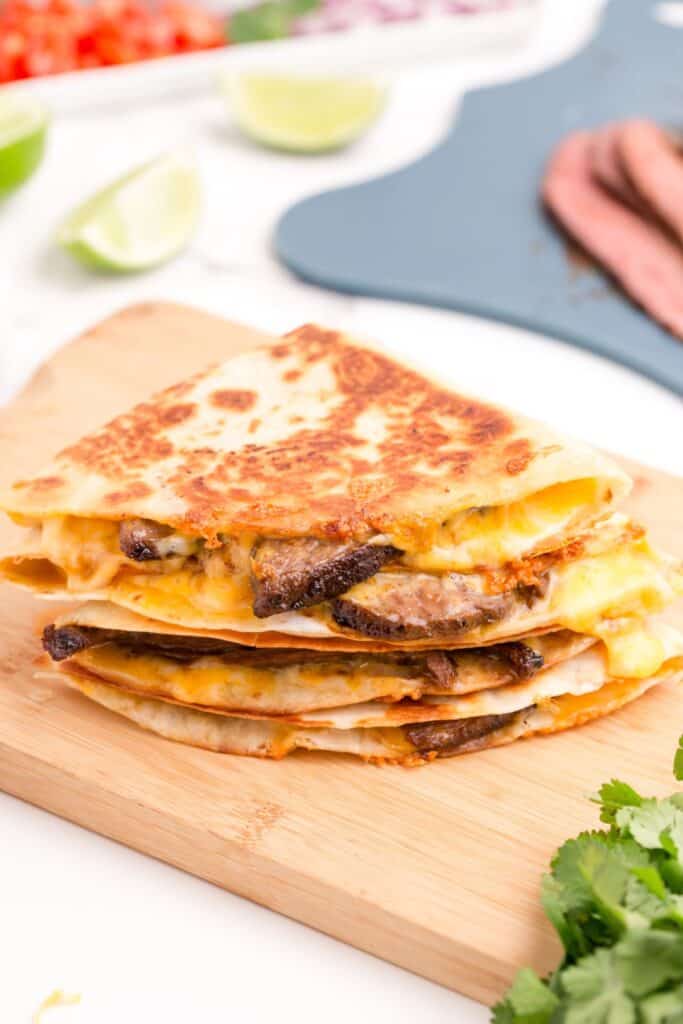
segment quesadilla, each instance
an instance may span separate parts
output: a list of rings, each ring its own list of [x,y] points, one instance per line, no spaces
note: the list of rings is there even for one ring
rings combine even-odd
[[[615,711],[661,682],[682,679],[683,660],[679,660],[648,679],[612,681],[601,686],[598,700],[594,693],[569,694],[518,710],[452,720],[403,725],[342,728],[302,726],[279,720],[227,716],[140,695],[103,682],[96,676],[76,668],[61,668],[59,675],[90,699],[167,739],[219,752],[280,759],[296,749],[327,751],[357,755],[368,761],[385,761],[413,765],[437,758],[469,753],[540,734],[562,731]]]
[[[642,530],[612,510],[630,489],[628,477],[610,460],[525,418],[456,392],[341,334],[308,324],[271,346],[241,354],[157,395],[62,452],[38,477],[17,482],[1,504],[28,531],[26,547],[1,563],[5,576],[50,597],[71,594],[111,603],[180,629],[217,631],[243,645],[377,652],[483,646],[562,629],[589,635],[605,644],[613,676],[645,678],[659,670],[663,652],[642,621],[670,601],[681,586],[679,568],[652,550]]]
[[[64,614],[43,632],[43,646],[54,662],[86,670],[114,684],[148,695],[219,711],[246,714],[296,715],[372,701],[397,702],[410,697],[412,707],[422,697],[459,696],[530,680],[542,671],[569,660],[595,643],[592,638],[564,631],[479,649],[373,652],[342,652],[301,649],[250,648],[211,634],[171,633],[162,625],[104,603],[94,603]]]

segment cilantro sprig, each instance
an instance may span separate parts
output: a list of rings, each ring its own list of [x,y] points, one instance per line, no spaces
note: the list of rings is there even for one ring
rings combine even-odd
[[[564,958],[555,973],[543,980],[530,967],[520,970],[505,997],[493,1010],[493,1024],[683,1024],[683,792],[663,799],[645,798],[624,782],[614,780],[604,785],[594,799],[600,806],[600,817],[607,829],[584,833],[566,842],[557,852],[542,885],[542,903],[564,946]],[[674,758],[674,777],[683,781],[683,736]]]
[[[227,31],[229,39],[234,43],[242,43],[282,39],[289,36],[296,19],[316,9],[322,0],[264,0],[256,5],[237,9],[228,20]]]

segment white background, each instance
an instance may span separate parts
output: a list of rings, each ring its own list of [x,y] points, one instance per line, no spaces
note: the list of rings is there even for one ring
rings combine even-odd
[[[0,208],[0,331],[0,401],[9,398],[44,357],[80,329],[132,300],[158,298],[186,301],[278,332],[313,318],[372,336],[458,380],[464,387],[506,402],[608,448],[683,474],[683,407],[676,397],[628,371],[554,341],[511,328],[454,314],[328,294],[295,281],[273,261],[269,246],[274,218],[299,196],[395,168],[431,148],[447,126],[465,85],[510,77],[552,63],[573,50],[589,35],[599,5],[593,0],[546,0],[543,23],[523,51],[409,71],[396,82],[383,121],[351,150],[329,158],[292,158],[256,150],[235,135],[218,96],[206,95],[121,109],[107,108],[55,119],[47,159],[34,181]],[[54,1024],[133,1024],[283,1020],[311,1024],[373,1020],[374,1024],[487,1020],[489,1012],[456,995],[208,885],[5,796],[0,796],[0,1021],[21,1024],[54,986],[84,993],[82,1006],[53,1013]],[[195,148],[203,180],[207,213],[191,249],[168,268],[134,279],[92,278],[49,245],[54,226],[74,202],[138,162],[178,144]]]

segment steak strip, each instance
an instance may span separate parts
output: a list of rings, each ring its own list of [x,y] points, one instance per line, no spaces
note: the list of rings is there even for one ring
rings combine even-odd
[[[264,540],[257,544],[252,552],[251,565],[254,614],[260,618],[312,606],[334,598],[374,575],[386,564],[400,555],[401,551],[391,545],[353,545],[325,541],[314,538],[302,538],[291,540]]]
[[[119,526],[119,543],[121,550],[128,558],[140,562],[159,559],[163,557],[158,546],[159,542],[171,533],[170,528],[150,520],[142,519],[122,520]]]
[[[632,184],[626,172],[618,146],[618,140],[622,126],[618,124],[610,124],[592,135],[590,149],[591,170],[595,179],[616,198],[620,200],[642,216],[651,219],[651,211]]]
[[[418,752],[424,756],[432,755],[447,756],[457,753],[459,749],[500,729],[532,710],[532,705],[522,710],[509,713],[488,715],[449,721],[439,721],[402,726],[402,731]]]
[[[565,230],[617,280],[628,295],[656,320],[676,336],[683,339],[683,251],[657,227],[614,199],[593,179],[590,160],[591,138],[590,133],[578,132],[566,137],[552,156],[543,181],[542,192],[545,203]]]
[[[366,664],[373,659],[430,676],[435,688],[449,693],[457,682],[458,652],[435,651],[360,655],[300,649],[258,649],[211,638],[122,631],[70,625],[59,627],[48,625],[43,632],[43,647],[54,661],[62,661],[89,647],[113,643],[134,654],[158,655],[188,664],[201,657],[212,655],[242,665],[269,667],[335,660],[357,660]],[[543,657],[523,642],[511,642],[480,649],[481,656],[502,662],[510,668],[515,678],[521,680],[531,677],[543,667]]]
[[[369,637],[394,641],[443,637],[454,638],[463,633],[503,619],[513,606],[514,592],[487,595],[469,588],[461,575],[453,573],[443,576],[436,576],[424,573],[388,574],[374,590],[338,599],[332,605],[333,620],[340,626]]]
[[[654,123],[646,120],[631,120],[621,125],[618,131],[616,145],[628,181],[645,204],[654,211],[656,216],[670,228],[679,241],[683,243],[683,162],[679,151],[665,131]]]

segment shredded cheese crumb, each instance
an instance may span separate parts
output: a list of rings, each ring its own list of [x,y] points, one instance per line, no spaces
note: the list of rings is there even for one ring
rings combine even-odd
[[[81,994],[65,994],[61,989],[56,989],[48,996],[43,1001],[33,1015],[32,1020],[32,1024],[41,1024],[44,1012],[49,1009],[79,1004],[81,1000]]]

